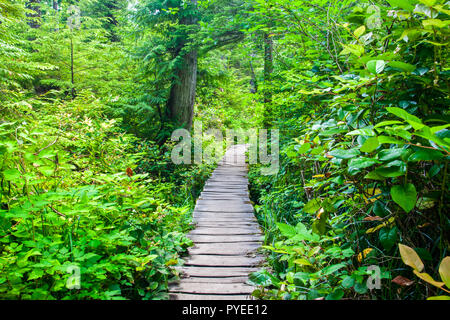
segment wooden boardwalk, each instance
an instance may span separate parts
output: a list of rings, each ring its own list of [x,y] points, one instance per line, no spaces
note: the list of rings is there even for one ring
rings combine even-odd
[[[248,191],[247,166],[245,162],[245,145],[234,145],[226,152],[224,157],[207,182],[196,204],[193,215],[196,229],[190,232],[189,237],[195,244],[189,251],[189,255],[183,267],[180,268],[181,280],[169,287],[170,299],[179,300],[240,300],[251,299],[250,293],[255,289],[246,283],[249,273],[257,270],[257,266],[262,263],[263,259],[257,252],[262,242],[262,234],[253,213],[253,208],[250,203]]]

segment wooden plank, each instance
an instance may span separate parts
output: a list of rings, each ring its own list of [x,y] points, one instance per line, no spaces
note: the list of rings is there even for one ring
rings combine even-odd
[[[196,210],[198,209],[194,210],[193,215],[194,219],[201,218],[207,219],[208,217],[210,220],[219,219],[230,220],[249,219],[256,219],[252,212],[241,212],[243,213],[236,212],[232,212],[210,211]]]
[[[235,189],[229,188],[223,188],[220,186],[206,186],[203,190],[203,192],[207,192],[226,193],[241,193],[247,191],[246,189],[242,190],[241,188],[233,188]]]
[[[239,276],[237,277],[188,277],[182,278],[183,283],[246,283],[248,280],[248,276]],[[173,283],[174,285],[177,283]]]
[[[260,230],[259,224],[254,220],[256,219],[244,219],[240,220],[232,219],[217,219],[220,217],[215,217],[215,219],[201,219],[197,222],[196,226],[199,227],[205,226],[206,227],[220,227],[218,228],[227,227],[231,228],[238,227],[256,227]]]
[[[208,180],[205,184],[205,188],[208,187],[218,186],[227,188],[236,187],[244,189],[244,190],[248,188],[248,181],[220,181]]]
[[[244,214],[246,213],[253,214],[253,209],[251,205],[233,206],[223,206],[223,207],[212,205],[197,205],[194,210],[198,212],[217,212],[225,214],[226,213],[233,213],[240,214],[240,213]]]
[[[253,300],[251,296],[245,295],[216,295],[194,294],[188,294],[179,293],[175,294],[170,294],[169,297],[170,300]]]
[[[230,190],[228,189],[237,190],[245,190],[247,189],[247,185],[241,184],[228,184],[230,185],[220,183],[217,183],[213,184],[205,184],[203,191],[204,190],[218,189],[219,188],[225,191]]]
[[[249,208],[253,209],[248,198],[244,197],[240,197],[236,196],[233,200],[224,200],[208,199],[208,198],[200,200],[197,200],[196,205],[196,207],[203,206],[214,206],[219,208],[223,210],[224,208],[235,207],[236,207],[240,208],[245,206],[244,211]]]
[[[195,243],[229,243],[252,242],[262,242],[263,238],[263,236],[251,235],[235,235],[231,236],[221,235],[190,235],[189,238]]]
[[[224,243],[219,246],[215,244],[207,243],[200,243],[202,244],[197,244],[193,247],[189,248],[188,251],[191,256],[195,255],[204,254],[230,255],[245,255],[252,254],[256,253],[260,246],[260,243],[242,243],[238,245],[234,243]]]
[[[198,219],[193,221],[193,224],[197,227],[240,227],[238,226],[245,227],[256,227],[260,230],[260,227],[254,217],[248,218],[242,218],[241,220],[231,219],[226,219],[218,217],[211,218],[205,217],[198,217]]]
[[[194,266],[217,267],[249,267],[256,266],[262,263],[263,259],[260,257],[232,256],[228,255],[192,255],[185,263],[186,266]]]
[[[220,283],[222,284],[214,283],[205,283],[201,282],[195,283],[185,283],[181,282],[181,283],[171,286],[170,291],[176,293],[183,293],[204,294],[208,294],[231,295],[229,294],[238,295],[242,295],[251,294],[255,288],[247,284],[239,283]]]
[[[246,228],[242,227],[229,228],[211,227],[198,227],[190,232],[189,233],[189,234],[208,235],[235,235],[256,234],[261,234],[261,231],[255,227]]]
[[[217,183],[230,184],[234,184],[242,186],[247,187],[248,183],[248,179],[243,177],[238,179],[230,179],[230,175],[231,176],[234,174],[230,173],[227,179],[225,176],[220,178],[218,177],[211,178],[206,181],[206,185]]]
[[[184,266],[175,268],[181,273],[183,277],[232,277],[247,276],[252,272],[256,272],[258,269],[255,267],[211,267],[189,266]]]

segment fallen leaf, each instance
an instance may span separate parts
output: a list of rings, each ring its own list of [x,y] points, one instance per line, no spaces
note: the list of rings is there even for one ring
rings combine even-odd
[[[395,277],[392,281],[392,282],[397,284],[403,287],[407,286],[411,286],[415,282],[409,279],[399,275],[400,276]]]
[[[362,220],[367,221],[381,221],[384,219],[378,216],[369,216],[367,217],[366,217]]]
[[[130,177],[134,174],[132,169],[131,168],[127,168],[126,171],[127,176],[129,176]]]

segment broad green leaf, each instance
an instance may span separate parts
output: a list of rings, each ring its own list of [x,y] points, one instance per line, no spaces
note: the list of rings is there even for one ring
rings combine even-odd
[[[390,192],[393,200],[402,208],[408,213],[414,208],[416,203],[417,197],[417,193],[414,185],[410,183],[403,185],[396,185],[391,188]]]
[[[375,159],[363,157],[359,157],[361,158],[351,159],[348,165],[350,171],[354,169],[361,169],[369,167],[377,163],[379,163],[381,162]]]
[[[450,296],[430,296],[432,297],[428,297],[427,300],[450,300]]]
[[[413,11],[414,7],[409,0],[387,0],[388,3],[393,7],[398,7],[408,11]]]
[[[378,136],[378,140],[380,144],[386,143],[390,144],[394,144],[403,145],[406,143],[402,141],[388,136],[385,136],[381,135],[383,136]]]
[[[390,66],[394,68],[396,68],[406,72],[410,72],[414,71],[416,67],[413,65],[406,63],[398,61],[391,61],[387,64]]]
[[[394,148],[390,149],[385,149],[380,151],[377,155],[378,159],[381,161],[389,161],[400,158],[402,155],[406,153],[406,150],[402,148]]]
[[[414,269],[414,271],[420,272],[424,269],[424,265],[422,261],[418,255],[413,248],[410,247],[399,243],[398,245],[400,254],[403,262]]]
[[[264,270],[260,272],[254,272],[250,273],[249,278],[249,282],[257,286],[263,286],[263,287],[272,285],[273,283],[271,277],[268,273],[268,272]]]
[[[381,181],[386,179],[387,178],[381,175],[376,172],[378,170],[375,170],[370,172],[364,176],[364,179],[379,180]]]
[[[365,294],[367,291],[368,290],[365,282],[361,283],[357,282],[354,286],[355,293],[356,292],[360,294]]]
[[[450,147],[450,144],[445,141],[446,140],[439,138],[435,133],[434,135],[431,131],[431,128],[427,126],[422,126],[424,127],[420,130],[415,132],[416,135],[426,139],[434,142],[440,146],[443,146]]]
[[[421,120],[415,116],[410,114],[404,110],[400,108],[396,107],[387,107],[386,110],[391,113],[403,119],[413,126],[414,129],[419,130],[423,128],[424,126]]]
[[[380,144],[377,137],[371,137],[367,139],[361,147],[359,151],[369,153],[375,150]]]
[[[344,295],[344,290],[337,288],[331,293],[326,296],[325,300],[340,300]]]
[[[394,227],[390,229],[386,228],[382,228],[379,233],[379,238],[380,242],[382,245],[386,250],[390,250],[396,243],[398,239],[397,234],[398,236],[398,228]]]
[[[338,263],[340,264],[331,265],[322,269],[322,273],[323,275],[327,275],[332,274],[343,268],[347,266],[345,263]]]
[[[345,278],[344,279],[341,284],[345,289],[349,289],[350,288],[354,285],[355,281],[354,277],[348,276]]]
[[[405,166],[403,162],[403,165],[397,166],[388,166],[377,168],[377,169],[373,171],[378,175],[382,177],[389,178],[402,176],[406,174],[406,164]]]
[[[372,60],[368,62],[367,62],[366,66],[369,71],[374,74],[378,74],[384,71],[385,65],[386,64],[384,60]]]
[[[436,5],[432,7],[438,11],[442,12],[448,15],[450,15],[450,10],[445,9],[443,6],[444,5],[439,5],[441,4],[437,5]]]
[[[298,154],[303,154],[307,152],[311,147],[312,146],[308,143],[306,143],[302,145],[297,149],[296,150]]]
[[[349,45],[343,44],[341,43],[344,49],[339,53],[342,54],[353,54],[359,57],[363,55],[364,53],[364,47],[360,45],[356,44],[347,44]]]
[[[9,181],[13,181],[18,180],[21,176],[21,175],[20,171],[14,168],[5,170],[2,172],[5,179]]]
[[[347,135],[355,135],[370,136],[374,136],[376,135],[373,129],[371,128],[364,128],[360,129],[357,129],[347,133]]]
[[[33,271],[29,274],[28,279],[29,280],[38,279],[42,277],[44,273],[45,272],[41,269],[33,269]]]
[[[412,28],[413,29],[408,29],[404,30],[399,39],[400,40],[402,40],[406,42],[413,42],[419,38],[421,34],[422,31],[420,29]]]
[[[311,214],[315,213],[320,209],[321,205],[321,203],[319,199],[312,199],[306,203],[303,209],[304,212]]]
[[[384,121],[379,123],[374,126],[374,128],[383,127],[381,126],[386,126],[394,124],[400,124],[403,122],[396,120],[390,120],[388,121]]]
[[[425,5],[430,7],[434,5],[435,4],[437,0],[419,0],[419,2],[423,3]]]
[[[439,151],[426,148],[418,148],[415,152],[408,157],[408,161],[424,161],[439,160],[443,158],[443,154]]]
[[[358,38],[362,35],[363,35],[366,29],[364,25],[363,25],[359,27],[353,32],[356,38]]]
[[[50,177],[54,172],[55,168],[50,166],[41,166],[43,167],[38,167],[38,170],[45,176]]]
[[[359,155],[360,153],[360,151],[355,148],[354,149],[350,149],[346,150],[342,149],[335,149],[329,152],[329,155],[333,156],[339,159],[349,159]]]
[[[304,266],[312,266],[312,265],[308,260],[303,258],[298,258],[300,259],[295,259],[293,262],[293,263]]]
[[[448,289],[449,287],[450,289],[450,257],[448,256],[441,261],[439,268],[439,273],[443,282],[444,282]]]
[[[450,23],[450,21],[443,21],[439,19],[425,19],[427,20],[422,20],[422,23],[425,28],[428,27],[432,27],[443,28],[447,27]]]

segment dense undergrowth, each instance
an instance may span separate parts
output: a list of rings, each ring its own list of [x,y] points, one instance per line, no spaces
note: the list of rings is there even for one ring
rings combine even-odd
[[[170,168],[170,153],[162,153],[151,145],[144,145],[133,136],[120,129],[116,120],[103,117],[103,106],[98,104],[94,97],[79,95],[74,101],[52,103],[42,102],[17,118],[12,117],[1,124],[2,175],[1,183],[2,195],[1,226],[0,293],[1,298],[40,299],[159,299],[166,298],[167,282],[177,273],[170,267],[179,264],[178,257],[191,243],[184,235],[189,228],[192,204],[209,172],[207,166],[188,168]],[[70,290],[70,279],[75,273],[74,268],[79,268],[81,289]],[[165,167],[166,173],[156,169],[162,176],[155,174],[155,166]]]
[[[253,200],[257,203],[257,215],[266,233],[264,248],[269,255],[269,268],[252,275],[252,282],[261,286],[253,295],[266,299],[422,299],[436,295],[448,299],[449,249],[449,232],[450,228],[448,194],[449,127],[448,64],[448,5],[433,1],[388,1],[391,5],[371,6],[369,2],[341,7],[338,3],[325,12],[340,21],[326,39],[341,39],[342,47],[336,56],[331,56],[311,46],[315,42],[300,31],[291,35],[303,38],[305,48],[302,59],[292,53],[299,43],[280,38],[280,55],[284,61],[275,71],[273,109],[282,140],[280,170],[277,176],[261,176],[255,165],[250,175]],[[324,10],[302,2],[290,3],[284,2],[278,6],[261,6],[261,13],[282,15],[284,19],[272,27],[274,31],[291,22],[320,38],[312,29],[315,20],[307,22],[302,10],[308,10],[323,20]],[[345,9],[343,17],[333,9]],[[379,25],[372,23],[377,17]]]
[[[175,165],[170,158],[173,143],[169,138],[176,126],[168,110],[167,101],[186,52],[195,49],[198,56],[196,103],[192,116],[203,123],[203,130],[237,128],[276,128],[280,130],[280,169],[276,175],[260,175],[260,165],[251,165],[250,186],[257,216],[265,232],[264,250],[267,254],[267,266],[249,278],[258,287],[253,296],[264,299],[423,299],[437,296],[448,300],[449,282],[449,202],[448,185],[449,135],[448,2],[433,0],[343,1],[307,0],[201,1],[196,2],[147,0],[131,3],[123,0],[25,1],[0,0],[0,299],[166,299],[168,282],[177,275],[173,267],[182,264],[180,256],[191,243],[186,237],[193,204],[212,168],[208,165]],[[192,16],[198,24],[185,24]]]
[[[139,92],[131,71],[136,69],[135,60],[128,58],[122,43],[112,42],[107,36],[113,34],[101,26],[101,20],[85,17],[82,29],[68,30],[66,11],[55,12],[49,7],[40,8],[48,11],[39,28],[30,28],[26,21],[23,2],[0,1],[0,97],[0,299],[167,299],[167,282],[178,275],[173,266],[181,264],[180,256],[192,243],[185,235],[190,228],[191,214],[194,202],[211,170],[208,165],[174,166],[170,158],[171,141],[159,145],[142,131],[130,131],[125,115],[132,96]],[[71,43],[74,47],[73,64],[69,66]]]

